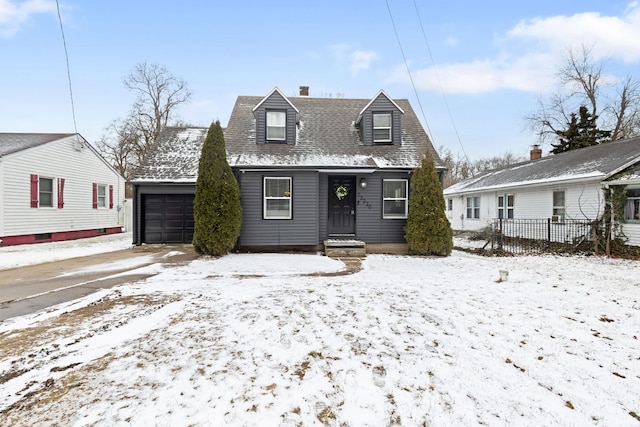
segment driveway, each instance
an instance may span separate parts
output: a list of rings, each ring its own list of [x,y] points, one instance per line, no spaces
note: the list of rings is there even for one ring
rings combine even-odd
[[[14,317],[32,313],[51,306],[85,296],[99,289],[111,287],[120,284],[150,277],[153,273],[140,268],[158,263],[165,265],[179,265],[190,261],[198,257],[191,245],[143,245],[124,250],[27,266],[0,271],[0,321]]]

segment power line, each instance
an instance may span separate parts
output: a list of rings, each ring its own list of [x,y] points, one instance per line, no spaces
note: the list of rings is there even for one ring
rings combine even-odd
[[[387,8],[397,41],[404,61],[414,93],[418,102],[421,113],[426,126],[428,134],[432,142],[434,141],[433,136],[430,129],[417,91],[412,76],[404,51],[402,46],[391,10],[389,6],[388,0],[385,0]]]
[[[74,102],[72,88],[71,76],[70,72],[69,59],[63,25],[61,17],[59,4],[58,0],[56,0],[57,11],[57,15],[59,20],[65,54],[67,71],[69,90],[70,98],[71,102],[71,106],[74,129],[76,136],[78,135],[76,120]]]
[[[419,11],[415,0],[413,0],[414,7],[417,15],[422,33],[433,67],[441,92],[450,119],[456,135],[458,141],[466,160],[469,161],[468,157],[465,150],[456,125],[448,102],[445,93],[442,83],[440,79],[436,64],[431,51],[430,46],[428,42]]]

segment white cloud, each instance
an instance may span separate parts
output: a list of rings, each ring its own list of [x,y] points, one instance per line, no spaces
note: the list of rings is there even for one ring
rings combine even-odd
[[[55,2],[50,0],[30,0],[22,1],[0,0],[0,36],[6,37],[10,37],[17,33],[25,22],[33,15],[39,13],[48,13],[56,10]]]
[[[329,50],[334,60],[341,66],[348,65],[351,74],[355,76],[361,71],[369,69],[373,61],[379,59],[379,54],[374,51],[371,51],[355,49],[348,43],[337,43],[329,46]]]
[[[455,47],[458,45],[459,41],[456,37],[450,36],[445,39],[445,45],[451,47]]]
[[[569,16],[560,16],[545,18],[538,18],[522,21],[507,33],[507,39],[513,39],[540,43],[549,50],[564,50],[568,47],[579,47],[580,45],[593,46],[593,54],[600,58],[614,57],[629,62],[640,61],[640,10],[635,2],[629,5],[625,14],[621,17],[611,16],[603,16],[598,13],[582,13]]]
[[[448,93],[484,93],[504,89],[512,89],[527,92],[545,92],[553,88],[555,72],[568,48],[576,49],[585,46],[592,49],[593,60],[615,58],[630,63],[640,62],[640,9],[637,1],[633,1],[622,16],[603,16],[598,13],[581,13],[568,16],[558,16],[523,20],[497,40],[502,51],[494,57],[483,58],[464,63],[443,64],[429,68],[412,71],[413,79],[419,89],[439,92],[441,89]],[[403,64],[395,70],[390,78],[391,81],[409,82],[406,68]],[[606,77],[610,79],[615,79],[614,75]]]
[[[372,51],[368,51],[354,50],[349,56],[351,63],[350,68],[352,75],[357,75],[360,71],[369,69],[373,61],[379,58],[379,56],[376,52]]]

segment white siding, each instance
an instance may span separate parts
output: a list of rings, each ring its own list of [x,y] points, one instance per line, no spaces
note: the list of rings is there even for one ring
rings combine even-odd
[[[632,246],[636,246],[640,247],[640,223],[625,223],[622,227],[623,232],[628,239],[627,244]]]
[[[452,195],[445,195],[446,200],[453,199],[453,210],[447,212],[447,217],[451,223],[454,230],[478,230],[488,225],[492,219],[497,218],[498,196],[510,194],[514,196],[514,219],[546,219],[552,217],[553,207],[553,191],[565,190],[565,206],[567,218],[580,220],[593,219],[602,214],[603,208],[603,197],[600,182],[583,184],[570,184],[514,189],[495,190],[482,192]],[[481,209],[480,220],[466,219],[466,197],[481,196]]]
[[[2,199],[0,214],[2,218],[1,235],[7,236],[98,229],[123,226],[123,218],[119,213],[117,207],[123,205],[125,186],[124,179],[105,163],[103,159],[91,148],[86,144],[80,151],[74,148],[75,136],[72,136],[2,157],[0,192]],[[53,198],[53,207],[45,208],[30,208],[30,178],[31,174],[54,179]],[[92,209],[92,183],[107,185],[107,200],[109,184],[113,186],[113,209],[106,208]],[[63,209],[57,208],[57,178],[65,178]]]
[[[4,185],[5,180],[4,175],[5,177],[4,170],[4,163],[2,158],[0,158],[0,237],[5,235],[4,205],[5,205],[4,199],[5,200],[4,190],[5,184]]]
[[[446,215],[451,224],[451,227],[455,230],[479,230],[490,225],[491,221],[496,215],[496,207],[495,198],[492,194],[486,193],[471,193],[466,195],[445,196],[445,201],[448,207],[447,199],[452,199],[453,203],[453,210],[446,210]],[[480,219],[466,218],[467,197],[476,197],[480,197]]]

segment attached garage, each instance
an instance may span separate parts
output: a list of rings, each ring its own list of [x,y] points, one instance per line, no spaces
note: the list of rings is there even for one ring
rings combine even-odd
[[[193,238],[194,228],[193,202],[194,198],[194,194],[146,194],[142,196],[142,208],[143,226],[142,239],[143,243],[191,243]]]

